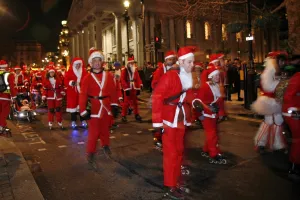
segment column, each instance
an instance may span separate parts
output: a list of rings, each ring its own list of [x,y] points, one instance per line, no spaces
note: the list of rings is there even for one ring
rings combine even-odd
[[[71,36],[69,45],[70,51],[70,57],[71,59],[74,58],[75,54],[75,40],[74,36]]]
[[[93,48],[91,47],[95,47],[95,37],[94,22],[89,22],[88,26],[89,34],[89,44],[88,49]]]
[[[79,34],[79,58],[80,56],[83,60],[84,58],[84,50],[83,45],[84,47],[83,36],[83,31],[80,31]]]
[[[170,49],[175,51],[176,49],[175,33],[175,30],[174,19],[170,18],[169,21],[169,31],[170,45]]]
[[[116,34],[115,35],[116,43],[117,59],[120,62],[122,62],[122,41],[121,22],[123,18],[120,16],[115,15],[115,30]]]
[[[154,45],[154,39],[155,35],[154,30],[155,26],[155,22],[154,13],[150,13],[150,43],[153,43]],[[151,62],[156,62],[155,57],[155,52],[153,52],[149,55],[151,55],[150,58]]]
[[[75,36],[75,55],[74,56],[78,57],[79,55],[79,33],[77,32]]]
[[[148,13],[145,13],[145,14],[144,18],[145,17],[144,21],[145,25],[144,24],[145,28],[145,41],[146,45],[150,45],[150,37],[149,22],[149,18]],[[151,59],[150,58],[150,48],[146,53],[146,60],[148,63]]]
[[[143,67],[144,65],[145,58],[144,57],[145,50],[144,46],[145,46],[144,42],[143,25],[143,20],[138,18],[137,17],[137,21],[135,22],[139,22],[137,27],[137,31],[138,43],[137,49],[138,47],[138,66]]]
[[[86,26],[85,28],[84,26],[83,41],[83,52],[84,50],[83,55],[84,61],[87,62],[89,54],[89,33],[88,26]]]
[[[166,47],[168,51],[170,46],[169,39],[169,24],[167,19],[165,18],[163,18],[162,21],[162,26],[161,24],[162,32],[163,43]]]
[[[181,47],[185,45],[185,40],[184,29],[183,20],[181,19],[177,19],[176,24],[176,28],[175,26],[176,32],[176,41],[179,45]]]
[[[102,48],[102,34],[103,28],[102,24],[101,19],[100,17],[96,17],[96,22],[95,20],[96,26],[96,48],[100,50],[102,50],[103,46]]]

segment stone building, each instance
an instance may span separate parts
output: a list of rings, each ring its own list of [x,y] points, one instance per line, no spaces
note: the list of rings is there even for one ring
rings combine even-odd
[[[165,1],[163,0],[130,0],[129,14],[130,18],[128,25],[129,44],[130,54],[133,54],[138,62],[139,67],[143,65],[145,61],[155,62],[155,60],[161,61],[163,57],[163,53],[168,50],[178,50],[179,46],[195,45],[201,50],[195,59],[202,61],[206,61],[210,53],[222,49],[228,49],[228,57],[233,59],[238,56],[247,61],[247,52],[248,48],[245,33],[226,33],[226,24],[214,24],[208,20],[204,19],[191,20],[187,19],[180,19],[169,17],[168,12],[171,12],[168,8],[169,4],[172,0]],[[122,0],[73,0],[68,19],[68,25],[72,33],[70,41],[70,57],[78,56],[83,57],[86,62],[88,58],[88,52],[91,47],[95,47],[103,50],[107,61],[125,61],[127,58],[127,28],[124,16],[125,9]],[[278,35],[277,31],[265,31],[257,29],[253,30],[254,38],[253,46],[255,62],[262,62],[268,51],[278,49]],[[162,42],[156,54],[152,51],[157,38]],[[266,36],[271,39],[266,40]]]
[[[13,65],[41,65],[42,57],[42,48],[41,44],[36,41],[15,41],[14,61]]]

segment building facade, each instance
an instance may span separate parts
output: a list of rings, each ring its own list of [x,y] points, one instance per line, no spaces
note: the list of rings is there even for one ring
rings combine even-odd
[[[36,41],[15,41],[14,63],[14,65],[21,65],[19,66],[26,65],[36,65],[40,66],[42,62],[42,48],[41,44]]]
[[[225,22],[216,24],[204,19],[193,20],[170,17],[168,8],[171,1],[155,0],[131,0],[128,11],[130,18],[127,32],[127,24],[124,18],[125,9],[122,0],[73,0],[68,19],[68,25],[71,31],[70,46],[70,57],[81,56],[86,62],[88,58],[88,52],[91,47],[95,47],[103,51],[107,61],[126,61],[128,53],[128,43],[129,45],[129,54],[135,56],[139,66],[144,65],[144,62],[154,62],[162,60],[166,50],[178,50],[179,47],[192,45],[197,46],[199,50],[196,59],[200,61],[206,61],[210,53],[218,51],[227,51],[227,57],[232,59],[238,57],[244,60],[248,59],[248,45],[246,39],[246,33],[242,32],[236,33],[227,33]],[[279,46],[277,31],[271,30],[268,31],[257,29],[253,30],[254,39],[253,44],[255,62],[262,62],[268,51],[277,50]],[[159,38],[160,45],[156,52],[153,52],[155,44]],[[129,43],[126,41],[129,37]]]

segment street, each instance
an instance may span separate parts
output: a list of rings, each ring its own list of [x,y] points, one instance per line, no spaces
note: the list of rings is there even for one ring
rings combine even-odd
[[[51,200],[68,199],[72,200],[89,199],[119,200],[132,199],[151,200],[162,199],[163,193],[162,153],[153,148],[151,129],[151,111],[147,102],[150,94],[144,94],[140,102],[141,114],[145,122],[141,123],[134,122],[134,115],[128,116],[128,124],[119,123],[119,127],[111,133],[111,139],[112,159],[107,159],[100,148],[97,158],[98,163],[101,169],[98,173],[88,170],[87,162],[85,156],[85,148],[88,131],[81,128],[73,130],[68,127],[70,123],[68,112],[64,114],[64,122],[66,130],[55,129],[50,131],[47,125],[47,115],[46,110],[40,109],[38,119],[32,123],[12,121],[13,140],[22,153],[30,168],[35,180],[45,199]],[[201,157],[200,150],[204,140],[204,131],[197,126],[191,127],[186,136],[186,157],[185,162],[191,169],[191,175],[187,179],[192,192],[189,199],[269,199],[300,199],[299,185],[294,184],[287,179],[288,159],[284,153],[280,152],[270,153],[260,157],[253,149],[253,137],[260,123],[230,118],[220,124],[220,142],[221,148],[229,160],[229,165],[215,165],[209,164],[206,158]]]

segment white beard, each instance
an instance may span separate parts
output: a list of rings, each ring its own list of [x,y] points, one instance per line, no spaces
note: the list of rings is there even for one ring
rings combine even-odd
[[[183,90],[187,90],[191,88],[192,88],[192,82],[193,84],[192,77],[192,73],[187,73],[182,66],[181,68],[180,66],[180,72],[179,76],[181,81],[182,87]]]

